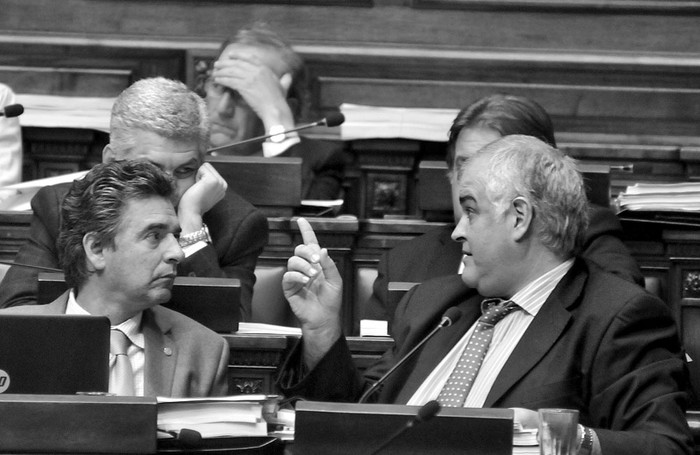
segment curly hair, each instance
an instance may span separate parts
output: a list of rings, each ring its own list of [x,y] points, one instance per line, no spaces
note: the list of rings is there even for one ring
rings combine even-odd
[[[62,204],[61,211],[61,225],[57,242],[60,263],[64,271],[66,282],[70,287],[78,288],[86,281],[91,272],[87,267],[86,253],[83,246],[83,239],[86,234],[93,233],[100,244],[107,247],[113,246],[120,224],[124,208],[129,201],[157,196],[173,201],[175,194],[172,179],[153,164],[145,161],[128,160],[105,163],[96,165],[81,179],[74,181]]]

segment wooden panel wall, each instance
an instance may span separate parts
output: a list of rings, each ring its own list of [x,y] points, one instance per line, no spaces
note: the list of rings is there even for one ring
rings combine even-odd
[[[623,171],[612,177],[616,189],[637,181],[679,181],[697,178],[700,153],[700,1],[684,0],[273,0],[258,1],[214,0],[0,0],[0,81],[8,81],[18,92],[112,96],[138,78],[155,75],[184,79],[194,88],[202,79],[221,42],[239,28],[255,21],[265,21],[286,36],[306,59],[312,82],[314,110],[318,116],[337,110],[341,102],[387,106],[459,108],[491,92],[509,92],[529,96],[540,102],[553,117],[558,140],[576,157],[590,162],[611,164]],[[418,161],[442,158],[443,148],[430,144],[410,145],[416,151],[407,151],[404,141],[348,144],[355,160],[348,173],[347,198],[352,212],[362,217],[417,213],[413,195]],[[320,129],[315,133],[337,139],[338,129]],[[391,205],[381,197],[390,191]]]
[[[154,74],[193,79],[197,73],[196,62],[214,56],[219,43],[241,26],[263,19],[288,37],[308,61],[314,83],[316,107],[323,112],[333,110],[342,102],[393,106],[458,108],[493,90],[525,94],[539,100],[554,117],[558,132],[593,133],[647,137],[681,136],[683,142],[694,141],[700,130],[700,1],[605,0],[545,1],[521,0],[464,0],[286,1],[80,0],[1,0],[0,5],[0,76],[18,85],[22,92],[38,85],[54,92],[73,90],[82,93],[101,90],[113,94],[124,82]],[[54,81],[25,79],[27,66],[77,70],[71,75],[53,75]],[[101,72],[103,88],[77,69],[89,69]]]

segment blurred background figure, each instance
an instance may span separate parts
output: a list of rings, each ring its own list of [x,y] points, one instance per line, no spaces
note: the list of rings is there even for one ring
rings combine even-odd
[[[223,43],[219,57],[205,86],[205,95],[211,122],[211,147],[220,147],[255,137],[292,129],[298,121],[307,119],[309,100],[305,63],[288,43],[265,25],[257,23],[248,28],[241,29],[234,38]],[[244,144],[221,154],[291,157],[302,157],[302,199],[335,199],[341,197],[341,188],[344,166],[344,161],[340,146],[330,142],[303,138],[296,133],[289,133],[271,138],[262,143],[258,141]]]
[[[20,124],[18,117],[7,118],[4,116],[0,116],[0,187],[20,182],[22,173],[22,141]],[[4,84],[0,83],[0,109],[15,103],[15,95],[11,88]]]

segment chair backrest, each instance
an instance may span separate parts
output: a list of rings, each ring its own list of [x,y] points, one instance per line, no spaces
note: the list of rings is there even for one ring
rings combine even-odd
[[[388,297],[389,301],[388,303],[392,308],[396,308],[396,307],[405,294],[414,287],[420,283],[417,282],[388,282]]]
[[[302,192],[302,158],[269,158],[254,156],[207,156],[206,161],[212,164],[215,168],[227,182],[230,188],[253,205],[260,209],[268,216],[291,216],[301,204]]]
[[[272,266],[258,265],[255,269],[256,281],[254,287],[252,301],[252,313],[251,322],[297,327],[299,324],[288,303],[282,291],[282,278],[286,270],[286,266]]]

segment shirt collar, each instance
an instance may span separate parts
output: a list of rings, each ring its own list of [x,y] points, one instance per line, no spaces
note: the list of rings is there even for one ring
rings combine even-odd
[[[573,266],[574,259],[572,258],[560,264],[536,279],[517,292],[510,300],[518,304],[521,308],[534,317],[538,312],[559,282]]]
[[[142,349],[145,347],[145,339],[142,331],[141,330],[142,312],[138,312],[135,316],[124,321],[117,326],[113,326],[110,328],[116,328],[123,332],[130,340],[133,344]],[[66,309],[66,314],[83,315],[89,315],[90,313],[81,306],[77,301],[73,289],[71,289],[69,293]]]

